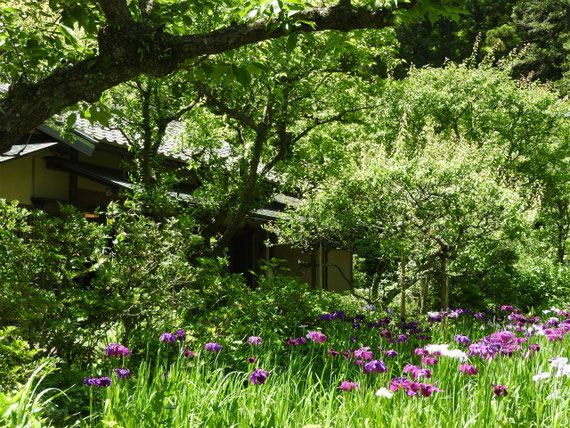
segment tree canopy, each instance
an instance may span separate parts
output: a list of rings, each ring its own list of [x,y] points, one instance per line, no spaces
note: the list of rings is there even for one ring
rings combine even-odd
[[[434,18],[442,12],[457,19],[462,10],[449,0],[438,3],[429,0],[381,1],[352,2],[348,0],[316,6],[309,1],[300,0],[261,2],[226,1],[222,2],[190,1],[100,0],[96,2],[52,0],[46,3],[20,0],[0,9],[0,24],[3,30],[0,40],[1,79],[10,85],[10,90],[0,101],[0,152],[4,152],[10,144],[55,114],[81,101],[92,103],[98,101],[105,90],[144,74],[159,77],[167,76],[175,71],[196,66],[206,57],[237,49],[244,46],[287,36],[293,40],[296,33],[310,33],[328,30],[347,31],[364,28],[379,29],[393,25],[397,21],[428,13]],[[246,79],[247,69],[240,69],[239,73]]]

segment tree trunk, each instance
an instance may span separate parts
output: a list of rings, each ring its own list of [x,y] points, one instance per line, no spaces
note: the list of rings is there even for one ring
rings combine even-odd
[[[421,295],[420,299],[421,301],[420,306],[420,310],[421,314],[427,314],[427,305],[428,291],[428,287],[427,276],[423,276],[421,280],[420,291],[420,295]]]
[[[405,319],[406,313],[406,298],[405,277],[406,273],[405,269],[406,265],[406,255],[402,253],[400,264],[400,286],[401,290],[400,313],[401,319]]]
[[[446,273],[447,265],[447,260],[446,253],[439,257],[441,258],[440,282],[441,290],[441,308],[443,311],[447,309],[449,305],[449,299],[447,281],[447,271]]]

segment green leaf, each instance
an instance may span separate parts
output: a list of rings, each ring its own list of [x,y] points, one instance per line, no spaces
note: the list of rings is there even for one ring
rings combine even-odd
[[[287,47],[290,54],[295,48],[297,44],[298,40],[298,33],[293,33],[288,36],[287,45]]]
[[[249,86],[251,82],[251,75],[247,69],[243,67],[239,67],[233,66],[233,72],[238,82],[244,86],[245,87],[249,87]]]
[[[71,128],[72,127],[73,127],[76,122],[77,118],[77,116],[76,114],[72,114],[68,116],[66,120],[66,125]]]

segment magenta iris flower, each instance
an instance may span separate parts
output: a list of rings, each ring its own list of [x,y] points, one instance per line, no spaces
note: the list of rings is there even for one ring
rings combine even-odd
[[[210,343],[206,343],[204,349],[207,351],[213,352],[217,352],[221,350],[222,348],[222,346],[215,342],[208,342]]]
[[[267,378],[268,378],[269,374],[270,373],[265,370],[261,369],[255,369],[250,376],[251,383],[261,385],[265,383]]]
[[[433,357],[423,357],[422,360],[422,365],[430,365],[430,366],[439,364],[437,358]]]
[[[472,365],[467,364],[465,365],[461,364],[463,365],[458,366],[460,367],[460,372],[470,376],[477,375],[478,373],[478,368]]]
[[[329,350],[328,357],[330,358],[334,358],[339,355],[339,352],[335,350],[333,349],[335,348],[330,348]]]
[[[354,389],[360,390],[358,383],[349,381],[343,381],[341,384],[340,389],[343,391],[350,391]]]
[[[249,346],[250,345],[260,345],[262,341],[262,338],[257,336],[250,336],[248,339]]]
[[[130,372],[128,368],[116,368],[112,371],[114,371],[119,379],[129,379],[130,377]]]
[[[438,388],[434,385],[421,383],[420,384],[419,383],[421,395],[425,397],[429,397],[431,396],[433,392],[444,392],[444,390]]]
[[[360,359],[369,360],[373,358],[373,353],[370,349],[370,347],[363,347],[354,351],[354,358]]]
[[[174,334],[169,332],[165,332],[160,336],[159,340],[166,343],[175,343],[177,339],[177,336]]]
[[[195,353],[192,351],[186,348],[184,350],[184,357],[188,358],[191,357],[195,357]]]
[[[107,347],[105,351],[106,356],[109,357],[116,357],[114,358],[126,357],[130,356],[131,352],[128,348],[122,345],[112,343],[107,346]]]
[[[247,361],[248,361],[249,364],[252,364],[256,362],[258,360],[254,357],[248,357]]]
[[[310,331],[308,334],[309,338],[315,343],[323,343],[327,340],[327,336],[319,332],[315,331]]]
[[[403,372],[406,373],[410,373],[413,379],[415,380],[421,377],[426,377],[424,378],[430,379],[432,374],[432,370],[422,368],[411,364],[408,364],[404,367]]]

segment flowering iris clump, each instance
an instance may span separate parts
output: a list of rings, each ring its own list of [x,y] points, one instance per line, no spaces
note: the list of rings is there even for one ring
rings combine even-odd
[[[494,387],[493,394],[498,397],[503,396],[507,396],[508,394],[508,392],[506,386],[502,385],[498,385],[492,384],[490,385]]]
[[[270,373],[265,370],[261,369],[255,369],[250,376],[251,383],[260,385],[264,384]]]
[[[210,343],[206,343],[204,349],[207,351],[213,352],[217,352],[221,350],[222,348],[222,346],[215,342],[208,342]]]
[[[248,339],[249,346],[250,345],[260,345],[262,341],[262,338],[260,337],[254,336],[250,336]]]
[[[122,345],[112,343],[107,346],[107,347],[105,351],[106,356],[109,357],[113,357],[117,358],[122,357],[126,357],[130,356],[131,352],[129,349]]]
[[[159,340],[166,343],[175,343],[177,339],[177,337],[174,333],[166,332],[160,336]]]
[[[315,331],[311,331],[308,333],[308,337],[315,343],[323,343],[327,340],[327,336],[319,332]]]
[[[130,372],[128,368],[116,368],[112,371],[114,371],[119,379],[129,379],[130,377]]]
[[[465,374],[471,376],[478,374],[478,368],[472,365],[467,364],[465,365],[460,365],[460,372]]]
[[[343,381],[341,384],[340,389],[343,391],[350,391],[354,389],[357,389],[359,392],[360,390],[359,385],[355,382],[347,381]]]

